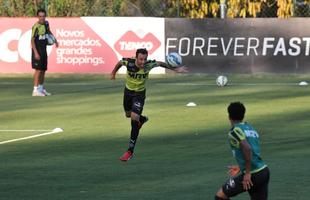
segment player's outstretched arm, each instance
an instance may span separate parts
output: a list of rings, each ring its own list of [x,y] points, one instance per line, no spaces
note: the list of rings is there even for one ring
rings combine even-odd
[[[157,61],[157,65],[165,68],[176,72],[179,73],[184,73],[188,72],[188,68],[184,66],[177,67],[173,67],[167,63],[159,61]]]
[[[110,75],[110,79],[113,80],[115,80],[115,76],[117,72],[122,66],[122,64],[123,66],[122,61],[119,61],[115,66],[113,70]]]

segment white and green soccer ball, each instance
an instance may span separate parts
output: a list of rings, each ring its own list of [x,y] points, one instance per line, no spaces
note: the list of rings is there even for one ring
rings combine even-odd
[[[228,82],[228,80],[226,76],[222,75],[221,75],[217,77],[216,82],[217,86],[222,87],[226,86]]]
[[[170,53],[169,53],[166,58],[168,64],[173,67],[177,67],[181,66],[182,62],[182,58],[178,53],[174,52]]]
[[[56,40],[54,36],[51,34],[46,34],[47,45],[51,45],[55,44]]]

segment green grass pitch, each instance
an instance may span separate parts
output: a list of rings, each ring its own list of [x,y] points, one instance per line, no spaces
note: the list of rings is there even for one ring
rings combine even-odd
[[[130,121],[124,117],[122,104],[124,77],[118,76],[116,81],[111,81],[100,75],[48,75],[46,88],[55,95],[48,97],[31,97],[32,87],[32,75],[0,75],[0,129],[52,129],[58,127],[65,129],[62,133],[0,145],[0,199],[11,200],[64,199],[95,199],[113,200],[124,199],[147,200],[179,199],[194,200],[204,199],[212,200],[216,191],[227,178],[227,166],[235,163],[226,140],[229,127],[226,108],[231,101],[243,101],[247,107],[246,120],[256,127],[261,137],[262,157],[271,169],[270,200],[306,200],[310,198],[310,178],[309,174],[310,158],[310,87],[296,85],[300,80],[310,81],[309,75],[228,75],[230,85],[222,88],[215,86],[215,75],[181,75],[151,76],[147,86],[147,96],[144,112],[151,120],[141,129],[134,158],[127,163],[122,163],[118,159],[127,148],[129,139]],[[0,142],[7,140],[29,136],[38,132],[12,132],[0,131]],[[186,107],[187,102],[195,102],[198,107]],[[246,193],[234,199],[250,199]]]

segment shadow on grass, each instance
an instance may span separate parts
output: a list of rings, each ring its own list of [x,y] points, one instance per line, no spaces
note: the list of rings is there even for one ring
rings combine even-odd
[[[128,135],[121,134],[117,127],[109,127],[107,123],[112,121],[102,122],[105,126],[100,131],[98,125],[92,128],[88,125],[84,129],[80,121],[79,128],[67,128],[63,134],[5,145],[1,145],[0,150],[1,161],[0,170],[1,189],[0,196],[5,199],[141,199],[212,199],[214,194],[226,178],[226,166],[234,162],[226,140],[228,128],[226,118],[213,120],[214,123],[224,124],[211,127],[207,124],[197,124],[197,132],[186,127],[184,121],[179,120],[168,122],[158,116],[158,124],[154,124],[150,121],[149,127],[142,128],[134,159],[127,163],[122,163],[117,159],[126,149],[129,137],[129,126],[127,131]],[[310,138],[308,134],[309,107],[300,112],[293,111],[269,115],[255,115],[249,116],[253,125],[261,132],[262,146],[262,157],[271,168],[272,174],[270,196],[272,200],[283,199],[297,195],[307,195],[309,179],[305,176],[308,172],[308,161]],[[44,109],[47,104],[50,109],[48,113],[57,113],[62,120],[78,120],[101,116],[100,105],[108,107],[101,115],[111,115],[122,111],[121,106],[115,99],[122,98],[122,89],[123,83],[117,82],[117,88],[98,88],[93,91],[87,86],[76,87],[72,86],[54,86],[60,93],[48,99],[37,99],[27,98],[23,95],[17,96],[18,104],[11,99],[1,100],[1,112],[28,110],[34,112],[36,108]],[[265,88],[243,94],[239,87],[235,94],[231,91],[225,96],[225,89],[218,93],[218,88],[208,88],[209,93],[200,94],[205,91],[204,87],[195,88],[187,87],[159,87],[152,85],[150,89],[151,100],[147,103],[152,107],[160,106],[164,101],[168,105],[183,104],[187,97],[187,93],[212,107],[223,107],[223,112],[226,112],[227,100],[233,98],[245,100],[264,106],[264,101],[272,101],[276,104],[278,100],[292,99],[296,97],[308,97],[307,92],[302,90],[286,92],[286,88],[276,88],[275,92]],[[164,127],[167,123],[177,123],[175,131]],[[74,110],[86,114],[81,119],[77,119],[74,114]],[[282,190],[288,185],[295,190]],[[16,89],[8,92],[15,96]],[[208,114],[198,109],[200,115]],[[94,106],[93,110],[87,110],[88,106]],[[193,115],[193,126],[197,123]],[[103,104],[110,101],[114,102],[110,104]],[[179,118],[183,119],[182,111]],[[74,89],[80,90],[75,94]],[[275,105],[279,107],[287,105]]]

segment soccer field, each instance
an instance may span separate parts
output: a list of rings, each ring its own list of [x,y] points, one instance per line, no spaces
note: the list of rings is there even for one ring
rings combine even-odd
[[[230,127],[228,121],[226,107],[232,101],[242,101],[247,107],[246,120],[256,127],[261,137],[262,157],[271,169],[270,200],[309,200],[310,178],[309,173],[310,159],[310,87],[296,85],[303,80],[310,81],[310,75],[228,75],[230,86],[220,88],[215,85],[216,76],[206,75],[181,75],[151,76],[147,86],[147,96],[144,112],[151,120],[141,128],[134,158],[125,164],[117,159],[127,150],[130,132],[130,121],[124,117],[122,104],[124,77],[118,76],[116,81],[111,81],[100,75],[48,75],[46,88],[55,95],[48,97],[31,97],[32,87],[32,75],[1,75],[0,80],[0,142],[48,132],[57,127],[63,128],[64,132],[0,145],[0,199],[11,200],[64,199],[96,199],[115,200],[122,199],[149,200],[178,199],[195,200],[203,199],[212,200],[217,190],[227,178],[227,166],[235,163],[227,142],[227,134]],[[249,199],[247,193],[235,198],[242,200]],[[186,107],[187,102],[195,102],[198,107]]]

